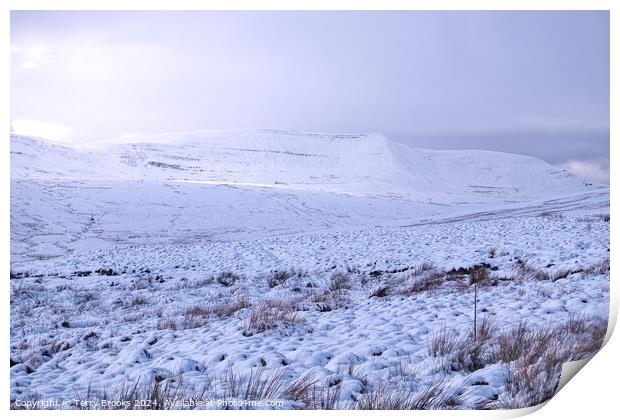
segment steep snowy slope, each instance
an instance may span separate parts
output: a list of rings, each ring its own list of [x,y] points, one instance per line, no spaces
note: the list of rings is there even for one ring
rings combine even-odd
[[[12,177],[16,179],[110,179],[187,181],[214,184],[220,183],[369,195],[418,195],[437,197],[443,194],[472,194],[531,197],[589,191],[596,188],[573,175],[535,158],[489,151],[435,151],[412,148],[392,141],[379,134],[324,134],[266,130],[221,130],[174,133],[101,142],[77,148],[58,146],[36,139],[18,136],[11,136]]]
[[[43,180],[68,179],[82,179],[105,178],[111,176],[111,172],[99,154],[73,148],[53,143],[43,139],[18,135],[11,135],[11,179],[39,179]]]

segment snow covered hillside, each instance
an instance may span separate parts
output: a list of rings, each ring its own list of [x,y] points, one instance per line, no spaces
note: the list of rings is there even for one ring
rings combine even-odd
[[[204,183],[276,187],[303,190],[372,195],[396,194],[423,197],[447,194],[534,197],[554,193],[558,194],[590,191],[594,188],[568,172],[531,157],[486,151],[438,151],[415,149],[392,141],[379,134],[340,135],[285,132],[269,130],[243,131],[225,130],[166,134],[148,137],[93,143],[78,149],[53,145],[41,140],[17,136],[11,137],[12,179],[48,179],[171,180]]]
[[[489,151],[433,151],[408,147],[376,134],[322,134],[267,130],[225,130],[176,133],[109,140],[72,148],[25,136],[11,135],[11,401],[14,408],[28,408],[48,400],[127,401],[157,392],[166,408],[189,408],[180,401],[223,400],[240,407],[245,400],[269,400],[271,408],[492,408],[521,407],[542,402],[553,394],[562,362],[590,356],[600,347],[607,325],[609,297],[609,187],[591,183],[535,158]]]
[[[346,229],[371,226],[409,225],[490,212],[489,217],[502,217],[505,212],[536,213],[557,209],[608,206],[608,187],[590,183],[535,158],[488,151],[437,151],[414,149],[391,141],[378,134],[342,135],[314,134],[265,130],[249,131],[226,130],[169,134],[140,138],[102,142],[79,148],[71,148],[24,136],[11,136],[12,214],[12,253],[14,260],[59,256],[66,251],[104,247],[119,243],[146,243],[203,239],[249,239],[277,234]]]

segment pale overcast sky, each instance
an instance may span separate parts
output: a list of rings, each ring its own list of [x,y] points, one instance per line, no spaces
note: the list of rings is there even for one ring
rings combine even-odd
[[[382,132],[393,138],[422,148],[478,148],[514,152],[536,156],[595,180],[609,182],[609,14],[605,12],[129,12],[22,12],[11,12],[11,115],[14,131],[72,142],[135,134],[211,128],[270,128],[346,132]]]

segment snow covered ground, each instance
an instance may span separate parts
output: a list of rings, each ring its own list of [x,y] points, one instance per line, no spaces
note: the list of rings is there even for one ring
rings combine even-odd
[[[549,397],[557,380],[559,361],[583,357],[597,350],[606,328],[609,297],[609,190],[533,158],[487,151],[434,151],[408,148],[379,135],[336,135],[260,130],[174,133],[143,138],[113,140],[72,148],[21,136],[11,136],[11,401],[16,408],[39,401],[120,400],[156,389],[169,401],[200,400],[265,400],[286,408],[482,408],[527,406]],[[512,349],[513,342],[527,343]]]

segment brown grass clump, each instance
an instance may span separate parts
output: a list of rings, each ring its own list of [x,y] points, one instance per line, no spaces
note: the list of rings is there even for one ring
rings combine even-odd
[[[295,306],[283,304],[275,306],[271,306],[266,304],[263,304],[257,307],[253,307],[243,326],[243,336],[249,336],[270,330],[274,330],[280,327],[287,327],[305,323],[304,317],[296,311]]]
[[[273,288],[277,286],[285,284],[287,280],[294,276],[295,272],[291,270],[277,270],[270,275],[267,280],[267,283],[270,288]]]
[[[328,291],[320,291],[309,294],[309,298],[310,302],[315,303],[317,309],[321,312],[329,312],[337,308],[338,304],[332,292]]]
[[[178,325],[176,320],[168,318],[164,318],[166,319],[161,319],[157,321],[156,327],[157,329],[162,330],[170,329],[171,330],[176,330],[178,329]]]
[[[163,380],[157,377],[149,382],[123,383],[118,391],[111,393],[106,390],[98,390],[89,384],[84,394],[76,393],[75,401],[88,402],[88,404],[79,404],[74,407],[81,410],[101,409],[108,410],[168,410],[178,408],[181,401],[203,401],[214,397],[213,381],[206,375],[202,380],[202,385],[198,390],[180,386],[171,381]]]
[[[477,340],[472,337],[463,337],[455,334],[449,335],[445,335],[445,333],[440,333],[433,336],[430,341],[429,348],[429,354],[434,357],[445,357],[451,371],[457,371],[474,372],[482,368],[490,362],[489,352],[489,348],[486,340]]]
[[[561,220],[565,217],[564,216],[562,213],[550,211],[545,211],[541,213],[540,216],[546,219],[555,220]]]
[[[140,306],[145,305],[149,303],[149,300],[147,296],[141,295],[137,295],[135,296],[134,296],[129,305],[130,307],[133,306]]]
[[[278,369],[267,371],[266,368],[258,368],[250,370],[249,375],[241,375],[234,370],[231,366],[222,378],[222,382],[224,389],[224,398],[233,399],[240,399],[256,401],[269,400],[280,398],[288,370],[284,369]]]
[[[601,319],[587,319],[582,316],[572,316],[564,323],[552,326],[530,326],[522,322],[500,332],[489,317],[483,319],[479,324],[475,338],[471,335],[464,337],[450,332],[444,328],[432,333],[428,345],[429,355],[444,359],[450,371],[458,371],[472,373],[490,364],[502,363],[506,371],[506,391],[498,400],[475,403],[482,408],[521,408],[544,402],[552,396],[558,383],[561,367],[564,362],[583,359],[592,355],[601,348],[607,330],[607,322]]]
[[[567,277],[572,274],[573,274],[573,270],[570,268],[565,268],[563,269],[559,269],[554,272],[550,276],[553,281],[556,281]]]
[[[509,252],[506,251],[497,247],[493,247],[489,249],[488,254],[489,258],[491,258],[491,259],[504,256],[509,255]]]
[[[584,273],[588,274],[599,275],[608,274],[610,271],[610,260],[611,259],[607,258],[598,263],[591,266],[583,270]]]
[[[328,287],[330,291],[335,292],[340,292],[344,290],[348,290],[351,289],[352,285],[350,274],[346,272],[337,271],[331,274],[329,285]]]
[[[435,357],[439,357],[447,355],[453,352],[460,344],[458,335],[453,331],[451,331],[444,327],[445,328],[432,332],[428,345],[428,351],[430,356]]]
[[[506,371],[505,393],[501,395],[498,401],[492,403],[492,408],[521,408],[536,405],[546,401],[553,396],[559,380],[562,364],[569,361],[579,360],[591,356],[602,347],[608,322],[597,319],[587,320],[582,317],[570,317],[566,323],[553,327],[535,327],[529,328],[522,322],[500,336],[496,357],[500,361],[504,362]]]
[[[185,317],[200,317],[207,318],[212,316],[216,318],[226,318],[231,316],[242,309],[246,308],[250,306],[250,301],[245,298],[241,298],[233,302],[211,305],[199,305],[190,307],[185,310]]]
[[[452,386],[451,382],[445,381],[440,381],[423,388],[419,391],[415,392],[400,389],[396,389],[392,386],[387,385],[383,385],[363,395],[361,399],[347,408],[353,409],[366,410],[424,410],[447,409],[460,405],[458,394],[456,389]]]
[[[223,319],[231,317],[241,310],[251,306],[251,302],[246,298],[243,297],[230,302],[210,305],[196,305],[186,308],[182,314],[174,317],[161,318],[161,313],[159,320],[156,325],[157,329],[164,329],[181,330],[199,328],[209,325],[210,320],[217,319]]]
[[[469,276],[470,280],[470,284],[477,284],[481,286],[488,286],[492,285],[493,281],[490,275],[488,268],[482,265],[478,265],[471,269]]]
[[[314,388],[316,388],[319,381],[311,371],[297,378],[286,387],[282,392],[282,396],[288,400],[299,401],[303,402],[305,406],[311,406],[315,404],[312,398],[311,398]]]
[[[498,400],[492,403],[489,408],[505,409],[508,408],[521,408],[535,406],[551,399],[555,393],[557,382],[553,378],[560,375],[559,367],[543,363],[528,365],[521,363],[515,363],[511,366],[505,366],[505,372],[506,376],[505,383],[505,392],[499,396]]]
[[[492,340],[495,336],[496,330],[495,322],[489,316],[485,316],[480,321],[476,327],[476,331],[471,334],[464,337],[457,338],[457,344],[454,350],[447,356],[452,370],[459,371],[474,372],[482,368],[488,364],[495,362],[492,350]]]
[[[347,408],[340,404],[341,387],[341,383],[331,386],[313,386],[310,395],[309,404],[305,407],[310,409],[331,410],[342,409]]]
[[[435,270],[436,268],[435,264],[433,262],[429,261],[425,261],[420,264],[414,268],[411,274],[415,276],[419,276],[428,271]]]
[[[530,364],[536,363],[539,359],[548,356],[557,359],[563,358],[557,353],[567,346],[563,339],[566,333],[566,328],[563,324],[562,328],[556,327],[529,327],[525,323],[521,322],[503,333],[497,339],[498,344],[495,354],[495,359],[502,362],[507,363],[520,359],[525,361]]]
[[[406,293],[411,294],[434,290],[439,289],[442,285],[445,279],[445,273],[441,271],[432,269],[434,270],[425,271],[425,272],[418,276],[411,278],[408,285],[405,290]]]
[[[230,287],[234,285],[240,278],[241,277],[237,274],[230,271],[224,271],[226,272],[222,272],[215,277],[215,280],[220,284],[225,287]]]
[[[388,296],[390,292],[390,287],[385,285],[384,286],[380,286],[375,289],[370,293],[369,298],[375,297],[379,297],[379,298]]]
[[[520,259],[518,259],[516,263],[518,273],[521,278],[525,280],[533,280],[540,281],[549,280],[550,278],[549,274],[545,271],[537,268]]]

